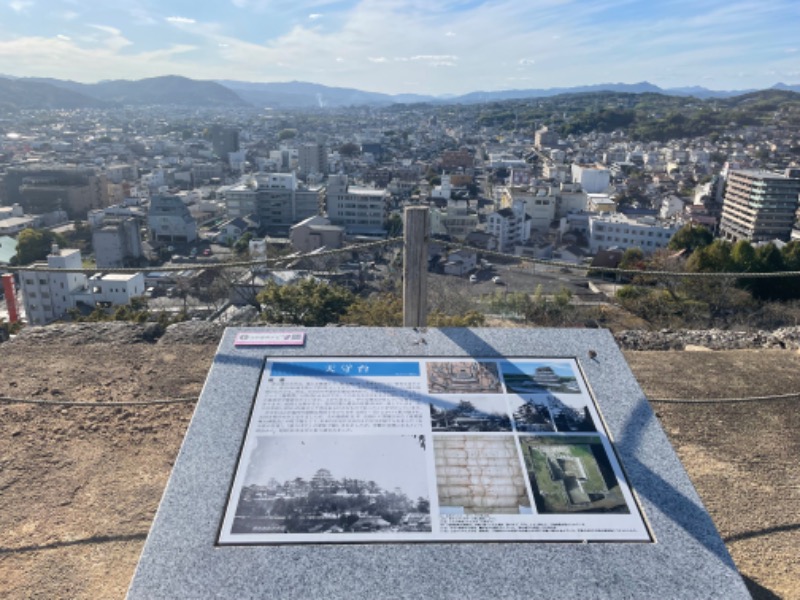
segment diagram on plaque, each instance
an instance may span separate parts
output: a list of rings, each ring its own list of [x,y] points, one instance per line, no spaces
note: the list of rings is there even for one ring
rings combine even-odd
[[[220,532],[219,544],[468,541],[650,541],[650,536],[601,420],[600,414],[574,359],[510,358],[501,359],[429,358],[392,359],[279,357],[266,360]]]

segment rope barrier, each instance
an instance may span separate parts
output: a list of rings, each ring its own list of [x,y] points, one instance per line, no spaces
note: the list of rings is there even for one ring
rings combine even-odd
[[[367,242],[343,248],[261,260],[255,261],[240,261],[205,263],[196,263],[178,266],[163,266],[139,268],[114,268],[102,269],[94,268],[72,269],[54,268],[33,265],[23,266],[3,267],[3,271],[14,272],[26,271],[39,273],[58,272],[79,273],[89,275],[102,272],[125,273],[139,273],[143,271],[174,272],[196,271],[212,269],[243,267],[247,268],[276,266],[295,261],[311,258],[321,258],[371,249],[378,247],[394,245],[403,242],[402,236],[373,242]]]
[[[787,394],[775,395],[734,398],[699,399],[695,398],[689,399],[665,398],[648,398],[649,402],[658,403],[687,404],[741,403],[767,401],[773,401],[800,398],[800,392],[796,392]]]
[[[49,272],[59,272],[80,273],[88,275],[106,271],[116,273],[138,273],[148,269],[163,272],[174,272],[197,271],[209,269],[271,267],[276,267],[298,260],[328,257],[403,243],[402,236],[373,242],[367,242],[343,248],[254,261],[239,261],[192,264],[146,268],[118,268],[100,269],[96,268],[76,269],[58,269],[31,265],[25,266],[3,267],[6,272],[32,271],[44,273]],[[711,272],[659,271],[615,268],[584,265],[577,265],[571,262],[534,258],[493,251],[455,242],[436,242],[448,249],[462,249],[478,251],[485,256],[529,264],[600,273],[661,278],[754,279],[762,279],[786,277],[800,277],[800,271],[787,271],[763,273],[739,272]]]
[[[0,402],[11,404],[23,404],[49,406],[68,406],[87,407],[108,408],[113,407],[136,406],[164,405],[194,402],[198,399],[193,397],[169,399],[163,399],[143,401],[103,402],[87,402],[52,400],[42,400],[15,398],[0,396]]]
[[[570,262],[519,256],[511,254],[486,250],[468,245],[450,242],[442,242],[442,246],[449,249],[453,248],[479,251],[481,254],[491,257],[537,265],[556,267],[584,271],[625,275],[635,275],[653,277],[708,278],[727,279],[750,278],[800,277],[800,271],[787,271],[764,273],[738,272],[699,272],[677,271],[661,271],[630,269],[624,269],[584,265],[578,265]]]
[[[44,400],[28,399],[0,396],[0,402],[11,404],[23,404],[49,406],[93,407],[102,408],[133,406],[163,405],[196,402],[197,398],[191,397],[142,401],[104,402],[85,402],[53,400]],[[769,401],[775,401],[800,398],[800,391],[787,394],[733,398],[715,398],[711,399],[695,398],[684,399],[676,398],[647,398],[653,403],[692,404],[740,403]]]

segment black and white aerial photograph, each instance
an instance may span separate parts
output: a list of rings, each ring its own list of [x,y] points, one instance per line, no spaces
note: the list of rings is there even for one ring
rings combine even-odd
[[[260,436],[248,459],[245,476],[240,488],[234,491],[230,500],[237,503],[230,534],[314,534],[431,532],[430,498],[427,480],[426,454],[430,451],[424,435],[380,436],[364,435],[332,436]]]

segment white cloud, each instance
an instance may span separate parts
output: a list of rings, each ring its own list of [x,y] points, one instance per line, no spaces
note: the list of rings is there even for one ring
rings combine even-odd
[[[59,34],[55,36],[57,39],[65,41],[70,41],[71,39],[71,38],[65,35]]]
[[[531,87],[556,87],[614,81],[668,81],[673,85],[692,85],[712,71],[720,87],[771,85],[769,71],[786,74],[797,70],[798,42],[787,14],[797,14],[797,0],[672,0],[660,17],[623,9],[633,0],[496,0],[480,3],[457,0],[353,0],[346,2],[327,0],[232,0],[216,23],[157,12],[150,0],[127,0],[118,10],[126,20],[111,21],[111,7],[102,21],[123,28],[125,33],[110,25],[90,26],[91,35],[80,32],[88,9],[83,0],[70,0],[62,8],[77,12],[52,14],[73,21],[65,32],[73,37],[28,37],[20,30],[13,42],[1,42],[0,72],[27,74],[20,70],[79,79],[147,76],[174,73],[201,78],[234,78],[269,81],[294,79],[387,92],[459,93],[479,89],[501,89],[509,85],[508,76],[530,77]],[[145,54],[138,44],[151,48],[168,43],[167,25],[180,29],[184,46],[166,46]],[[269,10],[270,24],[259,32],[239,21]],[[5,0],[20,11],[40,8],[33,0]],[[746,82],[737,80],[738,71],[750,73]],[[6,50],[13,46],[20,53],[18,61]],[[96,65],[87,59],[94,52]]]
[[[164,19],[168,22],[178,24],[195,24],[196,20],[192,18],[183,17],[179,16],[171,16]]]
[[[29,8],[31,8],[34,4],[34,2],[27,0],[13,0],[7,4],[14,12],[19,13],[27,13]]]

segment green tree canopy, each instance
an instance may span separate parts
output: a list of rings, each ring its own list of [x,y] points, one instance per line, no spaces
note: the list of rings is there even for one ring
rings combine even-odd
[[[733,263],[733,270],[741,272],[753,272],[757,270],[757,263],[755,250],[747,240],[740,240],[735,243],[731,249],[731,259]]]
[[[709,245],[695,251],[690,257],[687,262],[687,269],[694,272],[729,272],[733,270],[733,262],[731,256],[731,251],[732,247],[730,243],[724,240],[716,239]]]
[[[632,248],[627,248],[624,252],[621,260],[619,264],[619,268],[624,270],[643,269],[645,265],[645,259],[643,251],[637,247]]]
[[[38,260],[44,260],[51,251],[52,244],[55,243],[63,247],[67,244],[65,240],[61,235],[45,229],[26,229],[19,233],[17,240],[18,244],[16,259],[16,263],[20,265],[26,265]]]
[[[707,246],[713,242],[714,238],[711,232],[703,226],[695,226],[691,224],[687,224],[675,233],[669,241],[668,248],[672,250],[686,250],[691,253],[697,249]]]
[[[271,280],[257,298],[262,307],[262,313],[269,323],[287,323],[308,326],[322,326],[332,323],[337,323],[356,298],[348,289],[308,278],[296,283],[280,285]]]

